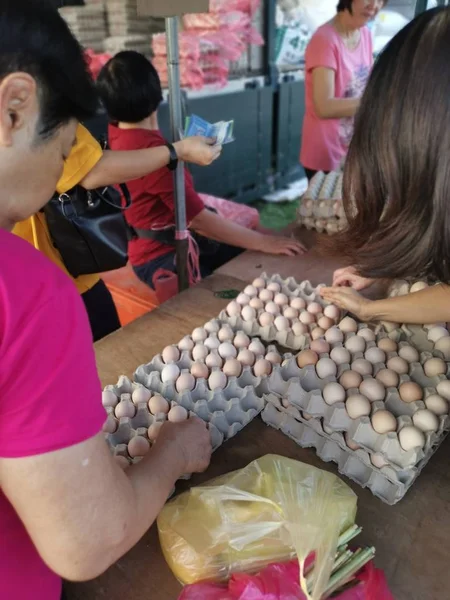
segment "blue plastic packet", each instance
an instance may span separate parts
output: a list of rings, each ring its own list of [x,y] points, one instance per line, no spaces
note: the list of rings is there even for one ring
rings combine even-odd
[[[230,143],[234,141],[233,131],[234,125],[234,121],[222,121],[212,124],[208,122],[196,115],[192,115],[186,118],[184,137],[197,136],[202,136],[216,139],[217,145],[222,145]]]

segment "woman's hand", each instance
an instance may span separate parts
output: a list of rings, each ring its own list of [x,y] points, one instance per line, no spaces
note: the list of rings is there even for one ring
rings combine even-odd
[[[301,243],[293,238],[284,237],[282,236],[262,235],[262,242],[259,250],[264,253],[277,255],[294,256],[301,255],[307,252],[307,248]]]
[[[215,139],[207,138],[200,136],[192,136],[184,139],[174,144],[178,156],[181,161],[191,163],[197,164],[201,166],[208,166],[220,156],[222,150],[222,146],[216,144]]]
[[[333,286],[347,286],[359,291],[368,287],[373,284],[375,280],[363,277],[359,275],[354,267],[345,267],[335,271],[333,277]]]
[[[371,319],[369,308],[372,303],[373,302],[365,298],[354,289],[346,287],[329,287],[325,288],[321,288],[320,291],[321,296],[328,302],[333,304],[344,310],[351,312],[355,316],[362,321],[366,321]]]

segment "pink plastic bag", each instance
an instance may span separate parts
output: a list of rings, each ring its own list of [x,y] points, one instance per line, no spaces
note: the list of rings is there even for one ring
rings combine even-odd
[[[216,210],[219,216],[232,221],[244,227],[251,229],[256,229],[260,223],[259,213],[255,208],[220,198],[204,194],[199,194],[205,205]]]
[[[108,53],[100,54],[95,53],[92,49],[87,49],[85,52],[85,56],[88,66],[90,72],[93,79],[96,80],[102,68],[112,57],[112,55]]]
[[[270,565],[257,575],[237,574],[232,577],[227,586],[208,583],[202,583],[186,586],[178,600],[306,600],[299,584],[299,566],[297,561],[290,562]],[[334,600],[395,600],[389,590],[384,574],[381,570],[375,568],[374,563],[370,562],[361,570],[357,576],[359,584],[336,596]]]

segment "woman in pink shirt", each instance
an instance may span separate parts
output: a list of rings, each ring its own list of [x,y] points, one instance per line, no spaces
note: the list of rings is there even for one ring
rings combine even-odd
[[[182,424],[164,424],[156,445],[143,461],[124,472],[112,458],[101,431],[105,418],[87,314],[72,281],[32,245],[11,233],[14,224],[36,214],[52,195],[75,140],[77,122],[94,114],[98,102],[80,48],[57,11],[41,0],[2,0],[0,24],[0,328],[0,600],[60,600],[61,577],[79,582],[97,576],[130,549],[152,524],[180,475],[207,468],[211,452],[209,434],[203,421],[191,419]]]
[[[388,0],[339,0],[336,16],[316,31],[306,49],[305,62],[306,111],[304,116],[300,161],[309,180],[318,171],[328,172],[339,167],[346,154],[353,131],[353,118],[356,112],[373,64],[372,36],[366,24],[376,16]]]

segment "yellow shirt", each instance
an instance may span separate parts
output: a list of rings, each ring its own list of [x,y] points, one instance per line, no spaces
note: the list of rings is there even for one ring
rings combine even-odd
[[[83,126],[79,125],[77,131],[77,140],[65,164],[63,173],[57,185],[56,191],[61,194],[71,189],[86,177],[102,157],[102,150],[100,145]],[[39,213],[26,220],[16,224],[12,232],[26,240],[43,253],[73,279],[80,294],[90,290],[99,280],[98,275],[84,275],[74,278],[68,272],[58,251],[54,246],[47,226],[45,217],[43,213]]]

